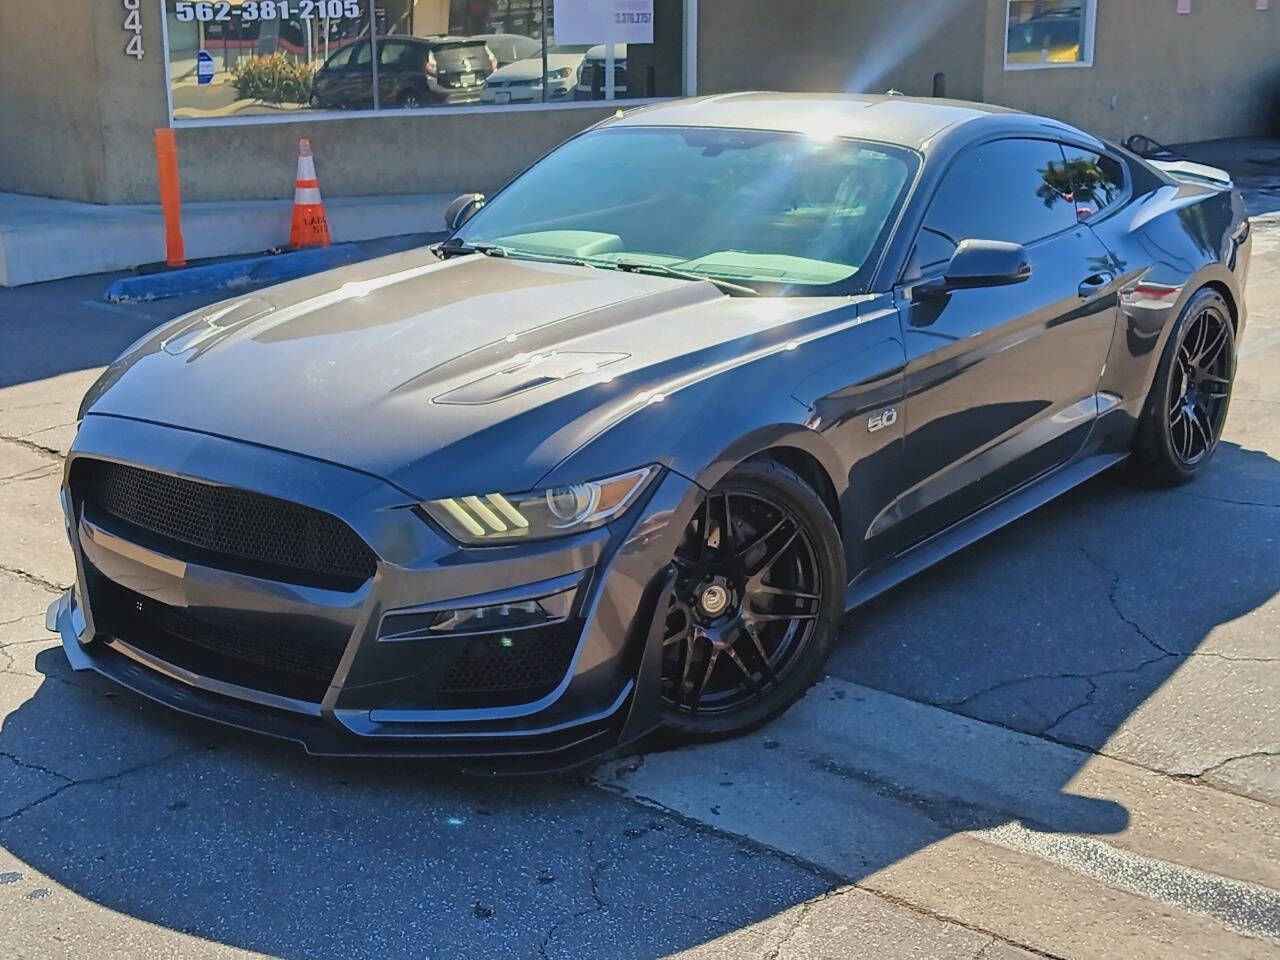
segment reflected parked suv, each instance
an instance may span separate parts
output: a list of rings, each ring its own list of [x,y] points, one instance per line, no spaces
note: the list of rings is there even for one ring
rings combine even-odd
[[[396,105],[407,108],[478,103],[485,80],[497,67],[497,62],[483,40],[463,37],[436,36],[427,38],[409,37],[389,37],[378,40],[378,89],[380,106]],[[315,106],[333,108],[367,108],[372,106],[371,44],[367,40],[336,52],[321,68],[314,78],[312,99]]]
[[[587,53],[579,73],[575,99],[604,99],[607,81],[607,57],[608,45],[601,44],[591,47]],[[616,98],[624,98],[628,95],[627,44],[616,44],[615,49],[615,63],[614,92]]]

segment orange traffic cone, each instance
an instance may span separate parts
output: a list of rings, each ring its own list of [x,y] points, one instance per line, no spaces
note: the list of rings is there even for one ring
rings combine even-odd
[[[290,244],[294,250],[310,247],[328,247],[331,242],[326,214],[316,175],[314,160],[309,140],[300,139]]]

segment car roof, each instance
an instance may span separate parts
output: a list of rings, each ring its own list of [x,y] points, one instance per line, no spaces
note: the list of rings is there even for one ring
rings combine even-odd
[[[379,37],[379,43],[388,40],[404,41],[416,43],[422,43],[433,46],[444,45],[462,45],[473,44],[478,45],[486,42],[483,36],[470,37],[466,36],[444,35],[434,35],[423,37],[396,35],[391,35],[384,37]]]
[[[633,110],[607,122],[611,126],[702,126],[807,133],[894,143],[927,152],[943,132],[959,126],[1011,127],[1030,132],[1033,127],[1052,135],[1079,133],[1065,124],[995,105],[953,100],[883,95],[749,92],[664,102]]]

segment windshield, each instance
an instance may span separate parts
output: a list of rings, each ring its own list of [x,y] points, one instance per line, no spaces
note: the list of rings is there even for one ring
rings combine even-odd
[[[447,71],[468,70],[473,66],[478,67],[482,64],[487,69],[490,65],[484,42],[473,42],[439,47],[435,47],[435,57],[440,69]]]
[[[565,144],[514,181],[464,225],[451,243],[498,245],[508,251],[581,260],[597,266],[640,263],[735,281],[770,295],[828,295],[863,291],[917,166],[916,155],[902,148],[840,139],[817,139],[798,134],[711,128],[628,128],[593,130]]]

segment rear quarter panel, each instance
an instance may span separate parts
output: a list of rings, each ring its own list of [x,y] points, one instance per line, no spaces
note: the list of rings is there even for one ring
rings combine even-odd
[[[1250,251],[1247,218],[1239,192],[1190,183],[1165,184],[1135,197],[1118,211],[1089,225],[1110,251],[1117,280],[1118,323],[1098,390],[1117,398],[1134,423],[1140,415],[1168,337],[1186,302],[1200,289],[1213,284],[1228,299],[1235,314],[1237,332],[1242,331],[1245,314],[1243,292]]]

